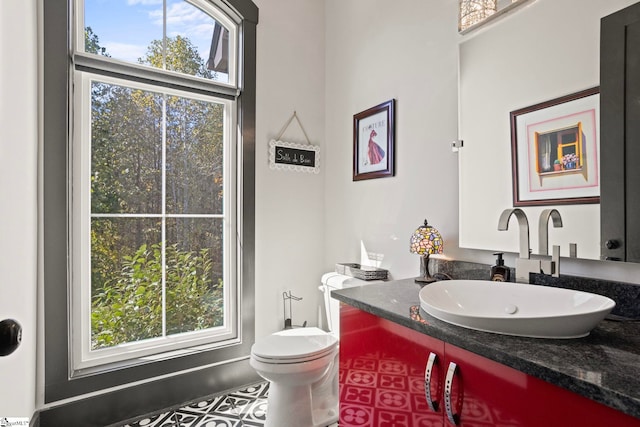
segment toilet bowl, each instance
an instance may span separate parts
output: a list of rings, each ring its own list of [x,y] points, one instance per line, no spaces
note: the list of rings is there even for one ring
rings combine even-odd
[[[332,290],[380,282],[378,281],[365,281],[334,273],[323,274],[321,290],[325,293],[325,312],[329,333],[315,327],[288,329],[274,333],[262,339],[256,341],[251,350],[250,364],[260,376],[270,381],[265,427],[317,427],[326,426],[338,421],[338,410],[339,396],[338,386],[339,352],[338,346],[339,336],[339,302],[329,296]]]
[[[284,330],[271,335],[253,344],[250,364],[262,377],[270,381],[266,422],[265,427],[316,427],[325,426],[337,421],[338,387],[337,381],[338,357],[338,338],[315,327]]]

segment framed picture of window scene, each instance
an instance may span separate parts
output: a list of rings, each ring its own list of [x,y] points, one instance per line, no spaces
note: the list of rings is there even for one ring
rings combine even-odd
[[[518,110],[510,112],[513,183],[513,206],[528,206],[600,203],[599,152],[599,87],[595,87]]]
[[[354,115],[353,120],[353,181],[384,177],[394,176],[394,147],[395,123],[394,114],[395,100],[392,99]]]

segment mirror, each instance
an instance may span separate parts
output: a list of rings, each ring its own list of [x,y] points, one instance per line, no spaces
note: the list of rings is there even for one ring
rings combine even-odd
[[[600,18],[636,2],[638,0],[612,0],[605,2],[581,2],[577,0],[537,0],[483,31],[465,36],[459,44],[459,137],[465,143],[459,152],[459,173],[460,247],[518,253],[518,225],[514,220],[507,231],[497,231],[498,218],[504,209],[513,207],[510,112],[597,86],[599,82],[599,52]],[[539,253],[538,220],[543,209],[556,208],[562,216],[563,228],[555,228],[550,224],[548,230],[549,253],[552,245],[561,245],[561,256],[569,257],[569,243],[576,243],[578,259],[600,259],[600,204],[563,204],[552,206],[531,206],[521,207],[528,217],[531,249],[534,254]],[[573,23],[571,32],[567,30],[567,23]],[[599,116],[595,124],[599,130]]]

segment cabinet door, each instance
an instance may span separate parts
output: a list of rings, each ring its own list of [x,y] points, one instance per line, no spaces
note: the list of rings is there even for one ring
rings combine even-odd
[[[601,127],[601,221],[601,253],[604,259],[632,262],[640,262],[640,222],[634,220],[640,207],[640,169],[637,165],[640,160],[640,122],[637,118],[640,113],[640,105],[637,101],[640,94],[640,2],[601,19],[600,77]]]
[[[549,383],[527,375],[521,372],[449,344],[445,344],[446,377],[453,362],[456,366],[455,375],[451,375],[451,400],[452,414],[457,426],[468,427],[484,427],[497,426],[506,427],[605,426],[640,427],[640,420],[624,414],[611,408]],[[446,413],[444,425],[453,425]],[[445,377],[445,393],[447,387]]]
[[[525,374],[449,344],[445,344],[445,406],[450,406],[451,414],[445,413],[445,425],[457,425],[467,427],[488,427],[492,426],[513,427],[530,425],[522,420],[521,414],[536,410],[528,403],[527,392],[527,375]],[[531,424],[537,427],[545,424]]]
[[[340,427],[361,426],[434,427],[443,425],[442,399],[442,384],[444,343],[408,328],[377,317],[343,304],[341,311],[340,371],[339,375],[340,393]],[[428,406],[425,385],[426,367],[431,354],[432,366],[430,373],[430,390],[433,410]]]

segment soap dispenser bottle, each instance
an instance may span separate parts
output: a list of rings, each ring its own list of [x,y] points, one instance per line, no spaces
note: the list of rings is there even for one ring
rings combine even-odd
[[[493,254],[497,256],[495,265],[491,267],[491,280],[493,281],[508,282],[510,278],[510,269],[504,265],[504,261],[502,257],[503,253],[499,252]]]

